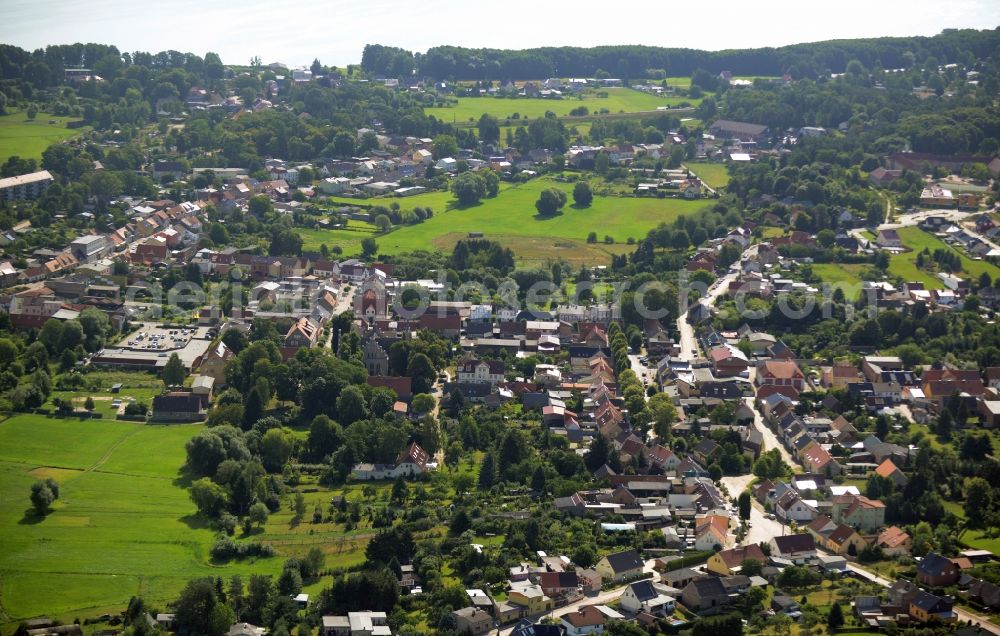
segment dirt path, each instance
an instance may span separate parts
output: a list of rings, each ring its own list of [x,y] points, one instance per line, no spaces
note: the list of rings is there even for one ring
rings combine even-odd
[[[114,452],[129,438],[140,431],[140,427],[135,427],[112,444],[98,460],[92,465],[84,470],[83,472],[94,472],[106,463]]]

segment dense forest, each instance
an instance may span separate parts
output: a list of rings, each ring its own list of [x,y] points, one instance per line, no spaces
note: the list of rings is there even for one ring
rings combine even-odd
[[[895,69],[912,67],[933,58],[941,63],[966,63],[976,58],[987,57],[1000,46],[1000,30],[947,30],[936,36],[843,40],[791,45],[777,48],[737,49],[718,51],[642,46],[548,47],[523,50],[474,49],[449,46],[433,47],[424,54],[413,54],[402,49],[377,45],[366,46],[362,60],[363,70],[377,75],[404,76],[415,70],[419,75],[459,80],[537,79],[573,76],[591,77],[605,75],[621,78],[648,77],[650,70],[665,70],[669,76],[688,76],[701,67],[715,74],[727,69],[737,75],[781,76],[789,73],[794,79],[813,78],[845,71],[849,62],[856,59],[869,68]]]

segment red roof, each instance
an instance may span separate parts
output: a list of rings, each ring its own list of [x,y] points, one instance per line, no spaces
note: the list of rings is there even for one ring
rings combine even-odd
[[[878,545],[884,546],[890,548],[896,548],[906,543],[911,538],[905,531],[895,526],[893,526],[888,528],[878,536]]]
[[[793,400],[797,400],[800,393],[799,390],[792,386],[765,385],[759,388],[756,393],[757,399],[762,400],[774,394],[780,394]]]
[[[412,395],[412,381],[410,377],[368,376],[367,381],[368,385],[375,387],[383,387],[388,388],[394,391],[398,397],[407,396]]]
[[[398,457],[396,461],[397,466],[403,463],[410,462],[424,469],[431,456],[416,442],[412,442]]]
[[[758,370],[758,374],[768,378],[785,379],[789,379],[804,378],[804,375],[795,362],[787,360],[769,360],[764,362]]]
[[[750,545],[720,551],[718,555],[729,569],[741,566],[743,562],[749,559],[753,559],[758,561],[763,564],[767,561],[767,558],[758,544],[748,544]]]
[[[893,463],[891,459],[887,458],[876,468],[875,473],[882,477],[887,478],[891,477],[899,468]]]

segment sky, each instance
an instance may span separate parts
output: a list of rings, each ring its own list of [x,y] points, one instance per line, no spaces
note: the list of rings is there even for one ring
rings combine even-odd
[[[32,50],[50,44],[93,42],[115,45],[124,51],[176,50],[200,55],[213,50],[228,64],[246,64],[256,55],[265,63],[282,62],[291,66],[307,66],[317,57],[323,64],[341,66],[359,62],[365,43],[393,45],[420,52],[437,45],[518,49],[546,46],[591,46],[607,44],[637,44],[705,49],[752,48],[834,39],[887,36],[933,35],[947,28],[993,29],[1000,25],[1000,0],[838,0],[834,3],[811,0],[704,0],[680,3],[669,0],[613,0],[609,2],[552,0],[302,0],[295,2],[247,0],[237,3],[188,0],[157,1],[129,0],[0,0],[0,42]]]

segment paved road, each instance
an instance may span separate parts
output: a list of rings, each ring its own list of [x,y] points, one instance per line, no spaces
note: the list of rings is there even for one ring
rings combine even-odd
[[[747,404],[754,411],[754,419],[753,426],[762,434],[763,440],[763,450],[765,451],[777,448],[781,454],[784,461],[791,466],[795,467],[797,462],[787,450],[780,442],[770,427],[765,423],[759,410],[755,405],[753,397],[743,398]]]
[[[785,531],[780,521],[768,519],[763,508],[756,500],[752,500],[750,520],[750,528],[739,545],[767,543],[772,537],[782,535]],[[722,477],[721,482],[726,488],[735,502],[741,493],[749,485],[754,476],[748,475]]]
[[[629,354],[628,356],[632,370],[635,372],[640,382],[645,387],[656,384],[656,373],[655,369],[649,368],[639,360],[640,356],[636,354]]]
[[[690,361],[698,357],[699,348],[693,326],[688,322],[686,313],[678,318],[677,325],[680,336],[680,359]],[[709,289],[705,297],[696,302],[712,307],[721,295],[728,290],[729,284],[736,279],[738,272],[731,271],[716,281]]]
[[[677,327],[680,334],[680,359],[689,361],[698,356],[699,346],[696,339],[693,326],[688,322],[686,312],[677,319]],[[727,292],[730,285],[738,276],[740,270],[729,270],[725,275],[714,282],[704,297],[698,301],[712,307],[723,294]],[[741,260],[755,256],[758,247],[754,245],[747,248],[741,256]]]
[[[878,231],[886,229],[898,229],[904,227],[916,226],[928,217],[933,216],[943,217],[952,222],[959,223],[963,221],[974,213],[970,212],[962,212],[955,210],[924,210],[919,212],[899,215],[894,221],[888,222],[884,222],[876,227],[873,231],[877,234]],[[867,228],[856,228],[848,232],[858,238],[863,238],[862,233]]]
[[[677,325],[680,336],[680,351],[679,358],[683,360],[690,361],[694,359],[698,347],[692,325],[688,321],[686,315],[681,315],[677,321]]]

